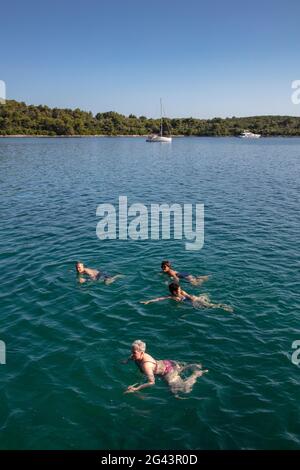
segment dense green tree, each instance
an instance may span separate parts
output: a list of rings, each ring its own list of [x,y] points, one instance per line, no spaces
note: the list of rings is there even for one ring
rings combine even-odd
[[[128,117],[113,111],[98,113],[94,116],[91,112],[82,111],[78,108],[73,110],[69,109],[51,108],[42,105],[36,106],[31,105],[27,106],[24,102],[19,102],[12,100],[8,100],[5,105],[0,105],[0,135],[14,135],[18,134],[31,135],[124,135],[146,135],[150,133],[158,133],[160,129],[160,119],[148,119],[144,116],[137,117],[131,113]],[[223,119],[217,117],[210,120],[190,118],[164,118],[164,130],[165,134],[195,136],[237,136],[245,129],[267,136],[281,135],[286,136],[300,136],[300,117],[288,116],[255,116],[238,118],[234,116]]]

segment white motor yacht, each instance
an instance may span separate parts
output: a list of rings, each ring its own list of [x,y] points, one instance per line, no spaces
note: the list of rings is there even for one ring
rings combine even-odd
[[[238,136],[241,138],[260,138],[261,136],[261,134],[251,133],[253,132],[248,131],[244,131]]]

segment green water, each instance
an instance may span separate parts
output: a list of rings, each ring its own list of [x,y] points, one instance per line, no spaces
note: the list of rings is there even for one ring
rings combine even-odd
[[[0,143],[1,218],[0,260],[1,276],[1,325],[0,340],[5,341],[7,349],[6,365],[0,365],[0,449],[297,449],[300,443],[299,378],[300,367],[291,363],[292,342],[300,338],[299,317],[299,175],[300,139],[264,139],[249,141],[227,138],[178,138],[170,145],[146,144],[142,138],[85,138],[81,139],[3,139]],[[186,251],[181,240],[138,241],[100,240],[96,237],[96,206],[104,202],[116,203],[119,195],[127,195],[129,203],[205,203],[205,244],[201,251]],[[210,371],[199,380],[187,400],[176,400],[163,381],[138,394],[123,395],[126,386],[144,380],[134,364],[121,365],[120,360],[126,358],[134,339],[146,340],[149,353],[156,358],[194,362],[201,361]],[[218,309],[194,309],[190,306],[169,301],[144,306],[138,301],[166,294],[168,281],[159,273],[161,259],[170,259],[178,270],[211,275],[211,279],[200,288],[186,287],[190,293],[208,293],[213,301],[231,304],[235,310],[233,315]],[[109,286],[99,283],[77,284],[74,272],[74,262],[79,259],[89,266],[125,274],[124,278]]]

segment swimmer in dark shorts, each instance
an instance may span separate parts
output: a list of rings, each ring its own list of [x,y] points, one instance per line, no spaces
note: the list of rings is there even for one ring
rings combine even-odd
[[[181,280],[191,283],[193,285],[200,285],[205,281],[209,280],[209,276],[196,276],[189,274],[191,273],[183,272],[179,272],[173,269],[171,264],[170,261],[166,260],[161,263],[161,268],[163,272],[173,279],[177,284]]]
[[[184,393],[188,393],[192,391],[193,386],[198,378],[208,371],[203,369],[201,364],[187,364],[169,360],[156,360],[146,352],[146,344],[140,340],[136,340],[132,345],[132,355],[123,363],[127,363],[129,360],[133,360],[139,368],[142,373],[146,375],[147,379],[146,383],[136,386],[138,384],[130,385],[124,393],[133,393],[153,385],[155,384],[155,376],[160,376],[166,381],[169,386],[172,393],[176,394],[181,392]],[[181,373],[188,369],[193,369],[192,373],[188,378],[184,379],[181,377]]]
[[[88,280],[94,281],[103,280],[105,284],[110,284],[115,281],[118,277],[122,277],[122,275],[118,274],[114,276],[110,276],[110,275],[102,271],[90,268],[84,266],[84,264],[80,262],[76,262],[76,270],[78,277],[79,282],[82,283],[86,282]],[[83,277],[86,276],[88,277]]]
[[[188,294],[188,293],[181,288],[179,284],[174,282],[169,285],[169,290],[171,295],[157,298],[146,301],[140,301],[144,304],[147,304],[160,301],[169,299],[174,300],[177,302],[188,302],[192,304],[196,308],[202,307],[209,308],[220,308],[229,312],[233,312],[232,307],[224,304],[219,303],[215,304],[211,302],[207,294],[203,294],[198,296]]]

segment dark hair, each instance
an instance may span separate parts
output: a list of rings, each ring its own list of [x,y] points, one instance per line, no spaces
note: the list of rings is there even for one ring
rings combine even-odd
[[[170,285],[169,283],[169,290],[172,296],[176,295],[178,292],[179,287],[180,287],[178,283],[174,282],[173,281]]]
[[[171,265],[170,261],[166,260],[165,260],[163,261],[162,261],[161,265],[161,269],[162,269],[167,266],[167,267],[171,268]]]

